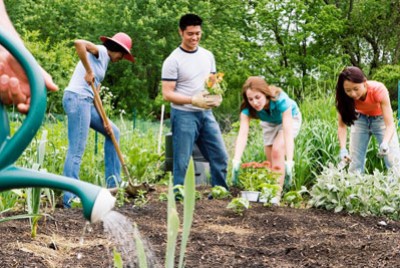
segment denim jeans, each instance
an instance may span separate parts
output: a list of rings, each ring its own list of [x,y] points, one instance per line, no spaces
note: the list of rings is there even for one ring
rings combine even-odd
[[[195,142],[204,157],[210,163],[211,181],[212,187],[217,186],[222,186],[228,189],[226,182],[226,178],[228,162],[228,156],[219,126],[211,110],[195,112],[189,112],[171,108],[171,116],[173,140],[173,165],[174,185],[183,185],[188,165],[193,149]]]
[[[91,128],[105,136],[104,150],[105,158],[105,173],[106,183],[108,188],[116,187],[117,183],[121,182],[120,172],[121,170],[121,165],[115,148],[111,139],[106,132],[102,120],[97,111],[91,98],[86,96],[81,95],[65,90],[63,98],[63,106],[68,118],[68,149],[64,167],[63,175],[75,179],[79,179],[79,173],[83,155],[87,142],[89,128]],[[76,196],[69,192],[64,192],[63,202],[65,207],[70,207],[70,200]],[[111,122],[112,127],[116,140],[119,141],[120,132],[118,128]]]
[[[359,114],[358,118],[351,127],[350,142],[350,156],[352,160],[350,164],[349,171],[355,171],[363,173],[364,172],[365,160],[367,152],[369,142],[372,135],[376,137],[378,144],[381,144],[384,134],[386,127],[384,121],[383,116],[368,116],[361,114]],[[399,164],[400,156],[400,151],[398,138],[396,130],[392,138],[389,143],[389,151],[388,155],[384,157],[384,161],[387,168],[390,168],[394,166]]]

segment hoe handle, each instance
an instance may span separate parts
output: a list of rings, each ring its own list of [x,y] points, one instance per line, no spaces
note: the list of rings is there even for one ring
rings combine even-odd
[[[91,86],[94,93],[94,104],[104,124],[106,121],[109,125],[109,120],[106,114],[99,94],[97,89],[95,88],[94,83],[91,83]],[[130,175],[126,165],[122,154],[118,143],[113,132],[109,133],[109,134],[113,144],[117,152],[118,157],[120,161],[124,172],[126,176],[129,180],[130,182]],[[100,83],[99,86],[100,88]]]

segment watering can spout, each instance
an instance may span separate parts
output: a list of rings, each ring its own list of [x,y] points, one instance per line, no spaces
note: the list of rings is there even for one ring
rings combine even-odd
[[[93,206],[90,218],[90,221],[94,223],[99,221],[103,219],[103,218],[108,212],[112,210],[115,204],[116,199],[111,194],[109,190],[102,188],[99,192]]]
[[[62,176],[13,166],[10,166],[0,171],[0,191],[21,188],[34,187],[59,189],[72,192],[80,197],[82,205],[84,217],[91,222],[96,222],[101,220],[114,206],[116,200],[108,190],[99,186],[82,181]]]

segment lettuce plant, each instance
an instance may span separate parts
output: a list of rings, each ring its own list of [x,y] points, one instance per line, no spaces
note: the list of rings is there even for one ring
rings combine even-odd
[[[231,196],[230,193],[225,187],[221,186],[216,186],[211,189],[211,194],[213,198],[218,199],[223,199]]]
[[[235,212],[235,213],[239,215],[243,215],[243,212],[251,207],[250,204],[249,200],[246,199],[241,197],[237,197],[239,198],[233,198],[226,208],[231,209]]]

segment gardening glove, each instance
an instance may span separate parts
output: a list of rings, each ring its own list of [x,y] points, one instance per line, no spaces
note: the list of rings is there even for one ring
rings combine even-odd
[[[388,144],[387,142],[382,142],[379,147],[378,157],[382,158],[388,154],[389,153],[389,149]]]
[[[201,91],[192,97],[191,101],[193,106],[199,107],[205,109],[209,109],[213,107],[214,101],[211,99],[207,98],[207,94],[208,95],[210,94],[206,91]]]
[[[345,148],[341,148],[340,151],[340,160],[346,162],[344,163],[348,163],[351,162],[351,158],[350,157],[347,149]]]
[[[233,185],[237,185],[238,183],[238,178],[240,167],[241,161],[239,160],[233,159],[232,162],[232,181]]]
[[[284,190],[285,192],[289,191],[290,187],[291,187],[293,174],[294,165],[294,161],[285,161],[285,173],[284,186]]]
[[[209,95],[205,97],[211,101],[211,103],[212,107],[216,107],[220,106],[220,105],[222,102],[222,96],[220,95]]]

